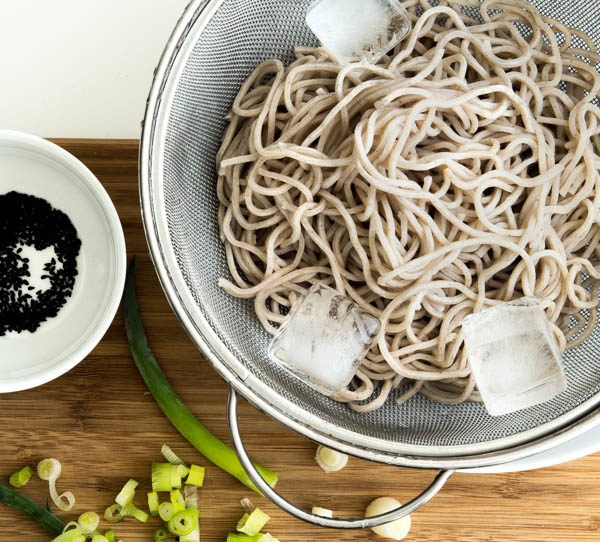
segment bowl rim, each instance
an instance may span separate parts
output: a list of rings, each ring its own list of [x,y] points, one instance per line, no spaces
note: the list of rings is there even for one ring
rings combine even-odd
[[[88,334],[86,340],[76,349],[55,363],[36,372],[20,377],[3,380],[0,375],[0,393],[15,392],[33,388],[49,382],[63,375],[84,360],[100,341],[113,321],[119,306],[125,281],[127,260],[125,239],[121,223],[115,207],[105,188],[96,176],[80,160],[57,144],[32,134],[8,129],[0,129],[0,147],[4,144],[17,147],[23,147],[51,158],[75,174],[77,178],[87,186],[101,208],[112,238],[112,249],[115,255],[114,279],[110,295],[105,297],[103,308],[103,316],[96,327]]]
[[[573,409],[544,424],[514,435],[481,443],[445,446],[409,445],[402,443],[390,443],[378,438],[362,435],[326,422],[302,409],[270,389],[237,360],[198,310],[179,267],[170,239],[162,193],[165,132],[177,85],[198,37],[225,0],[192,0],[177,23],[164,49],[156,70],[147,101],[141,135],[139,161],[139,186],[143,223],[150,254],[162,287],[173,310],[192,341],[222,378],[255,407],[294,431],[316,442],[352,455],[381,463],[429,469],[464,469],[497,465],[514,461],[553,448],[578,436],[600,423],[600,394],[595,395]]]

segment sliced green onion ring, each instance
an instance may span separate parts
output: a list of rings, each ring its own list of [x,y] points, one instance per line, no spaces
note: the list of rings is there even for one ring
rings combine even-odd
[[[82,531],[86,534],[93,533],[98,527],[100,519],[97,513],[90,511],[92,512],[87,512],[80,515],[78,520],[78,524]]]
[[[26,466],[11,475],[9,481],[12,486],[16,488],[20,488],[27,484],[31,478],[33,474],[33,470],[30,466]]]
[[[348,461],[348,455],[329,448],[322,445],[319,445],[316,452],[315,459],[317,463],[325,473],[338,471],[345,467]]]
[[[153,533],[153,538],[154,542],[162,542],[167,540],[169,536],[169,534],[167,530],[163,528],[157,528]]]
[[[162,502],[159,507],[159,516],[163,521],[168,522],[174,514],[175,512],[173,504],[170,502]]]
[[[117,523],[123,520],[122,508],[121,505],[115,503],[107,508],[104,513],[104,518],[107,522],[112,523]]]
[[[168,521],[168,528],[171,533],[177,536],[184,536],[192,532],[197,527],[199,512],[197,509],[187,509],[175,513]]]
[[[53,458],[49,458],[41,460],[37,467],[38,476],[42,479],[49,482],[49,490],[51,499],[58,508],[63,511],[68,511],[72,509],[75,503],[75,496],[69,491],[65,492],[59,495],[56,489],[56,480],[60,477],[62,468],[60,462]]]
[[[48,458],[42,460],[38,463],[37,470],[38,475],[42,480],[47,481],[51,479],[57,479],[61,474],[62,469],[61,464],[59,461],[53,458]]]
[[[97,534],[92,537],[91,542],[109,542],[109,541],[105,536],[100,534]]]

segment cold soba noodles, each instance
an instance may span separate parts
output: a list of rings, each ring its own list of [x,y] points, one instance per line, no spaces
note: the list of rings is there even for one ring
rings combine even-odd
[[[399,46],[376,65],[352,64],[342,68],[322,49],[297,49],[296,60],[287,68],[276,58],[260,64],[245,82],[233,104],[230,123],[218,155],[219,220],[233,282],[222,279],[219,284],[234,297],[254,298],[257,317],[271,334],[284,319],[286,311],[312,284],[322,283],[340,290],[382,321],[382,328],[349,389],[337,397],[359,411],[380,407],[394,387],[414,383],[397,401],[402,402],[419,391],[435,401],[451,404],[479,398],[463,346],[461,323],[465,316],[501,302],[531,295],[542,300],[561,351],[584,340],[596,323],[595,309],[587,323],[578,311],[598,307],[600,219],[600,114],[596,101],[600,87],[597,49],[588,37],[540,15],[532,6],[522,1],[444,2],[436,8],[413,0],[404,4],[413,18],[413,30]],[[482,21],[467,17],[464,4],[478,9]],[[570,315],[578,323],[566,332]],[[574,45],[573,40],[587,44],[588,51]]]

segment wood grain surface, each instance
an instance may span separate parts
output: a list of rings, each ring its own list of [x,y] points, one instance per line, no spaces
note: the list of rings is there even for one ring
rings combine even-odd
[[[64,463],[58,490],[72,490],[78,500],[72,512],[57,514],[67,522],[88,509],[103,513],[129,476],[141,481],[135,503],[145,506],[145,492],[150,490],[150,462],[161,459],[160,446],[166,442],[187,461],[207,466],[205,487],[200,492],[202,542],[223,542],[241,514],[240,499],[249,496],[273,517],[268,530],[283,542],[378,540],[373,533],[365,531],[341,532],[317,528],[289,517],[204,460],[170,425],[147,392],[129,354],[121,310],[103,340],[87,358],[67,374],[39,388],[0,396],[0,479],[6,481],[11,473],[26,464],[34,465],[43,457],[54,456]],[[413,515],[409,541],[509,542],[518,541],[554,542],[600,540],[600,453],[568,464],[531,472],[492,475],[456,474],[434,500]],[[149,257],[140,218],[137,185],[137,142],[56,140],[81,160],[99,177],[115,203],[123,225],[129,254],[138,256],[137,284],[141,310],[149,341],[170,382],[200,420],[222,439],[228,440],[225,415],[227,387],[191,343],[172,312],[159,285]],[[313,463],[315,445],[242,402],[239,419],[249,451],[255,459],[280,473],[279,491],[305,509],[317,505],[333,509],[340,516],[361,515],[370,499],[387,494],[405,502],[419,492],[433,478],[433,472],[387,467],[352,458],[345,470],[326,475]],[[0,505],[0,541],[46,542],[51,538],[30,520]],[[158,523],[155,517],[146,526],[130,519],[116,526],[117,533],[124,542],[149,540]],[[46,501],[47,484],[34,477],[23,492],[40,502]]]

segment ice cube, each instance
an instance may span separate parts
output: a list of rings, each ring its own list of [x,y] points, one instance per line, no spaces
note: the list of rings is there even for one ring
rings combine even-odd
[[[402,40],[408,33],[411,27],[411,18],[398,0],[317,0],[309,9],[305,20],[308,26],[339,64],[362,61],[375,63]]]
[[[348,298],[331,288],[316,284],[309,291],[306,297],[295,306],[271,342],[269,352],[270,358],[284,366],[309,385],[324,394],[330,396],[345,388],[353,378],[371,340],[379,328],[379,320],[366,312]]]
[[[465,318],[462,324],[465,345],[468,359],[479,390],[490,415],[497,416],[510,413],[548,401],[566,389],[566,383],[560,360],[560,354],[541,303],[536,298],[522,298],[511,302],[503,303]]]

